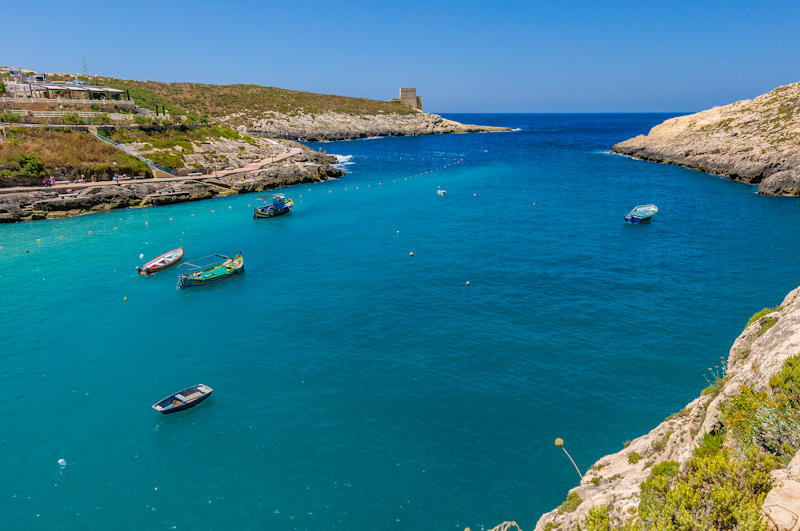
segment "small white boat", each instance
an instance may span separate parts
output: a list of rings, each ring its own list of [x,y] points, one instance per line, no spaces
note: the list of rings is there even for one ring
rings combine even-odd
[[[148,275],[167,268],[179,262],[183,256],[184,251],[181,247],[167,252],[148,262],[142,266],[137,268],[141,276],[142,275]]]
[[[446,195],[446,190],[442,189],[438,189],[437,192],[438,195],[442,197],[445,197]]]

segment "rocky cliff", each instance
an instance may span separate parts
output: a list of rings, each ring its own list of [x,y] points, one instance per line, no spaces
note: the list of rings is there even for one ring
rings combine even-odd
[[[256,119],[250,119],[249,125],[240,126],[241,130],[251,135],[263,137],[311,140],[339,140],[380,136],[412,136],[432,134],[486,132],[508,131],[508,128],[464,124],[444,118],[438,115],[420,112],[404,114],[352,114],[329,112],[318,114],[298,114],[292,115],[273,112],[269,112]]]
[[[681,165],[726,176],[732,179],[758,185],[758,193],[765,195],[800,195],[800,82],[780,87],[753,99],[740,101],[721,107],[717,107],[694,114],[672,118],[651,129],[648,135],[641,135],[614,145],[611,151],[647,160]]]
[[[647,434],[632,441],[621,451],[601,458],[585,474],[580,484],[569,492],[568,503],[542,516],[536,525],[537,530],[572,530],[581,525],[585,529],[609,529],[616,526],[633,525],[633,529],[661,528],[666,529],[763,529],[800,530],[800,456],[797,452],[797,441],[800,436],[797,409],[799,381],[790,388],[789,400],[794,401],[790,413],[783,415],[774,413],[782,402],[772,394],[786,363],[800,352],[800,287],[788,294],[780,307],[760,312],[735,341],[727,359],[727,373],[679,412],[672,415]],[[764,471],[767,496],[753,496],[756,510],[749,526],[741,526],[741,516],[730,509],[731,524],[727,527],[705,527],[695,515],[682,513],[678,506],[661,505],[663,519],[661,527],[652,520],[644,521],[657,497],[648,494],[648,507],[641,507],[643,482],[656,475],[656,468],[666,469],[671,462],[677,470],[685,471],[699,466],[695,461],[700,446],[707,452],[709,438],[717,434],[731,453],[768,449],[773,466]],[[788,435],[795,443],[774,448],[770,440],[777,430]],[[692,496],[701,493],[694,503],[704,503],[702,483],[681,486]],[[743,414],[736,410],[744,393],[755,400],[754,405]],[[711,472],[704,481],[724,483],[726,474]],[[603,506],[603,517],[598,520],[597,513],[589,514],[590,508]],[[743,471],[744,477],[752,474],[754,483],[759,472]],[[750,432],[738,429],[743,423],[749,423]],[[593,521],[601,521],[602,526],[593,527]],[[800,378],[795,368],[795,379]]]

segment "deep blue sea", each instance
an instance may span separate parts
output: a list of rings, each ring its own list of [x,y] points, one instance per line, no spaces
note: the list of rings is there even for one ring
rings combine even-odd
[[[787,228],[800,226],[800,200],[756,196],[756,188],[684,168],[643,162],[606,152],[613,143],[647,131],[669,114],[595,114],[591,115],[450,115],[461,121],[514,127],[515,132],[359,140],[311,145],[342,156],[348,173],[340,180],[283,189],[296,203],[291,216],[253,221],[258,194],[166,206],[0,226],[0,419],[0,517],[3,529],[207,529],[390,530],[488,528],[510,519],[531,530],[540,514],[559,505],[579,477],[553,440],[560,436],[582,469],[648,430],[693,399],[706,384],[703,374],[720,360],[754,311],[778,304],[800,281],[800,246]],[[143,278],[134,267],[181,244],[189,261],[216,253],[244,253],[247,274],[213,286],[176,291],[178,268]],[[149,408],[165,395],[197,383],[212,385],[215,395],[196,408],[168,417]],[[661,209],[650,225],[627,226],[622,218],[633,205],[653,202]]]

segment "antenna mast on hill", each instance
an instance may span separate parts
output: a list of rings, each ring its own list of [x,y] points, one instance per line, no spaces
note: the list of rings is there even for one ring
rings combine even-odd
[[[84,57],[82,60],[82,72],[83,76],[87,77],[88,75],[88,66],[86,58]]]

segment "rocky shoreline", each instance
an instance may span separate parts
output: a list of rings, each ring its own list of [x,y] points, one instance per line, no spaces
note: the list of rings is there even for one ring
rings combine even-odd
[[[575,503],[567,509],[565,505],[541,516],[536,526],[538,531],[575,529],[582,525],[591,507],[606,505],[611,525],[622,526],[636,516],[639,505],[641,484],[648,478],[656,465],[669,461],[678,462],[683,469],[697,447],[703,444],[705,435],[720,431],[726,401],[739,394],[746,386],[757,391],[767,390],[786,360],[800,352],[800,286],[789,293],[779,307],[759,313],[735,341],[729,353],[726,376],[648,433],[628,443],[619,452],[602,457],[585,473],[579,485],[569,492]],[[776,529],[795,531],[800,523],[800,452],[796,452],[788,464],[771,472],[773,486],[761,505],[761,511]],[[741,443],[728,434],[723,445],[734,448]]]
[[[693,114],[669,119],[651,129],[647,135],[641,135],[614,145],[610,151],[646,160],[680,165],[724,176],[734,180],[758,185],[758,194],[793,196],[800,195],[800,109],[800,82],[783,86],[750,100],[745,100]]]
[[[76,188],[74,196],[64,197],[65,190],[35,190],[11,193],[0,193],[0,223],[5,223],[72,216],[121,208],[153,206],[206,199],[218,196],[257,192],[298,184],[322,181],[342,177],[344,171],[331,165],[336,163],[335,157],[318,153],[306,148],[303,152],[279,163],[267,166],[259,170],[248,170],[214,178],[190,179],[169,182],[146,180],[127,181],[118,185],[101,185]]]
[[[372,114],[356,115],[329,112],[315,115],[306,114],[292,115],[276,113],[268,113],[245,126],[240,126],[240,130],[253,136],[311,141],[331,141],[382,136],[414,136],[434,134],[499,132],[511,130],[508,128],[465,124],[447,119],[435,114],[416,112],[405,114]],[[242,117],[230,116],[234,119]]]

